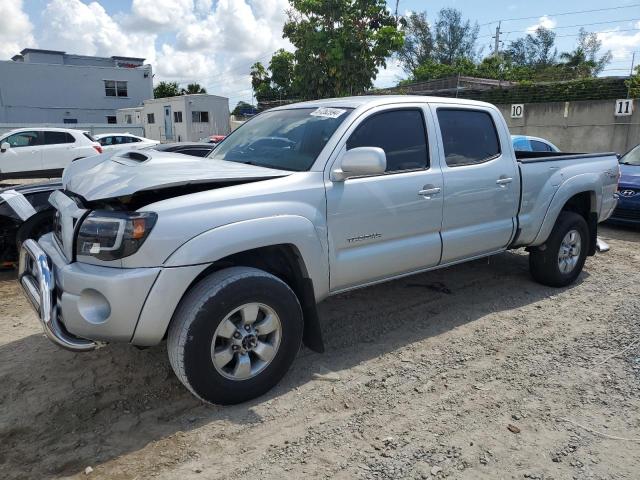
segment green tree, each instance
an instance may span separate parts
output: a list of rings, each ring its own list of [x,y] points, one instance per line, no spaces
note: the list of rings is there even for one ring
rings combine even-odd
[[[640,65],[635,67],[635,72],[625,83],[628,89],[628,93],[630,98],[640,98]]]
[[[469,59],[473,60],[477,57],[476,46],[479,31],[479,27],[476,22],[473,26],[469,20],[464,21],[461,11],[454,8],[443,8],[439,13],[434,26],[435,32],[435,49],[434,56],[436,61],[449,65],[453,64],[461,59]]]
[[[291,96],[295,96],[293,85],[294,79],[295,57],[293,53],[280,49],[272,57],[269,64],[270,77],[273,93],[281,98],[286,98]]]
[[[386,59],[403,45],[403,33],[398,29],[396,19],[389,13],[385,0],[289,0],[291,8],[288,12],[288,18],[283,29],[283,37],[288,39],[295,47],[294,82],[293,88],[304,98],[319,98],[362,93],[371,87],[380,67],[386,66]]]
[[[271,85],[271,78],[266,68],[262,64],[261,62],[257,62],[252,65],[250,73],[253,91],[258,102],[274,99],[276,95]]]
[[[608,51],[600,57],[597,57],[602,46],[602,41],[598,39],[597,34],[580,29],[578,43],[575,49],[571,52],[565,52],[560,55],[560,59],[563,60],[562,67],[564,71],[574,78],[596,77],[612,59],[612,53]]]
[[[512,63],[516,65],[538,68],[543,68],[556,64],[557,50],[554,46],[556,33],[543,27],[538,27],[533,34],[529,34],[516,40],[511,42],[505,54]]]
[[[196,83],[189,83],[186,88],[181,89],[181,94],[185,95],[192,94],[205,94],[207,93],[206,89],[200,86],[200,84]]]
[[[251,112],[255,111],[255,107],[252,105],[248,103],[243,101],[239,101],[234,109],[231,113],[231,115],[238,116],[242,115],[247,112]]]
[[[421,65],[433,60],[434,46],[434,42],[429,21],[428,23],[426,12],[416,13],[414,12],[404,19],[404,44],[398,51],[397,56],[402,66],[406,73],[415,76],[416,69]]]
[[[177,82],[170,82],[160,81],[154,89],[154,98],[164,98],[168,97],[177,96],[181,94],[179,86]]]

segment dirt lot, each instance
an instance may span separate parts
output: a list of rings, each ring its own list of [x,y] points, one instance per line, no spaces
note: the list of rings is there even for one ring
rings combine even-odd
[[[181,387],[170,369],[164,346],[141,351],[125,345],[109,346],[88,354],[73,354],[56,348],[44,339],[10,272],[0,274],[0,476],[9,479],[66,477],[124,479],[158,478],[163,479],[398,478],[638,479],[640,470],[640,232],[608,229],[600,231],[611,244],[612,252],[588,259],[586,269],[574,287],[557,290],[536,285],[528,276],[526,255],[516,252],[331,298],[320,307],[328,352],[322,355],[303,350],[288,377],[266,397],[235,407],[203,406]]]

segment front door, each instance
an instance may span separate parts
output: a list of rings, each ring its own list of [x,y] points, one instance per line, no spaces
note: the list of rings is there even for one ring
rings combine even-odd
[[[507,247],[514,233],[518,206],[519,188],[519,175],[516,164],[511,154],[512,149],[507,131],[495,110],[481,107],[461,107],[442,104],[432,106],[434,117],[438,123],[438,137],[443,160],[442,169],[444,184],[444,198],[442,232],[443,251],[441,264],[448,263],[497,251]],[[503,129],[502,136],[497,128]]]
[[[331,268],[331,291],[337,291],[437,265],[441,254],[440,230],[442,214],[442,176],[435,151],[430,152],[426,126],[431,124],[428,110],[420,104],[399,108],[380,108],[355,123],[348,132],[334,164],[339,165],[341,155],[348,149],[367,146],[383,148],[387,159],[387,172],[380,175],[349,179],[341,182],[327,180],[327,217]]]
[[[164,106],[164,117],[165,139],[168,140],[173,140],[172,117],[172,111],[170,106]]]
[[[20,172],[31,172],[41,170],[42,166],[41,138],[38,131],[24,131],[9,136],[1,140],[0,143],[9,143],[9,148],[0,153],[0,173],[4,174],[8,174]]]

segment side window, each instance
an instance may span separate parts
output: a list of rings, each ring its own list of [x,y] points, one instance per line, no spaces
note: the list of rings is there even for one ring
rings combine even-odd
[[[437,113],[438,121],[440,126],[446,162],[449,167],[483,163],[499,156],[501,152],[498,134],[491,115],[483,111],[460,109],[450,109],[438,108]]]
[[[127,140],[131,143],[134,143],[141,142],[141,139],[134,137],[128,137],[129,140]]]
[[[109,136],[105,137],[103,137],[98,140],[101,145],[103,146],[107,146],[112,144],[113,142],[113,137]]]
[[[38,145],[38,132],[32,131],[27,131],[14,134],[6,138],[4,141],[8,142],[12,148],[32,146]]]
[[[416,109],[404,109],[378,113],[367,119],[353,132],[347,142],[347,149],[362,147],[379,147],[385,151],[387,162],[387,172],[394,172],[407,170],[427,168],[429,164],[427,142],[424,120],[421,110]]]
[[[65,132],[49,131],[44,131],[44,144],[47,145],[63,144],[74,143],[74,139],[69,133]]]
[[[551,152],[552,148],[548,145],[546,143],[534,140],[530,140],[532,151],[537,152]]]

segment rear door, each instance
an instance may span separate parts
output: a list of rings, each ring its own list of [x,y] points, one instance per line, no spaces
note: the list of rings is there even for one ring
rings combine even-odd
[[[342,182],[326,180],[328,227],[332,291],[337,291],[437,265],[440,259],[441,245],[439,233],[442,215],[442,178],[436,150],[429,148],[427,129],[432,130],[433,126],[428,108],[420,104],[377,108],[357,119],[347,132],[338,151],[334,165],[339,165],[341,156],[349,149],[359,147],[378,147],[384,149],[387,160],[387,171],[383,174],[348,179]]]
[[[75,152],[74,149],[75,139],[70,133],[61,131],[43,131],[42,161],[44,170],[56,170],[66,168],[74,159]]]
[[[443,160],[444,199],[442,231],[443,251],[441,264],[449,263],[505,249],[514,234],[518,203],[519,187],[517,166],[511,154],[512,150],[511,141],[503,121],[495,110],[479,106],[464,106],[441,104],[431,104],[437,124],[438,140]]]
[[[32,172],[42,170],[41,138],[38,131],[23,131],[9,136],[3,139],[2,143],[8,143],[10,147],[5,151],[0,153],[0,172],[4,174],[10,174],[20,172]]]

